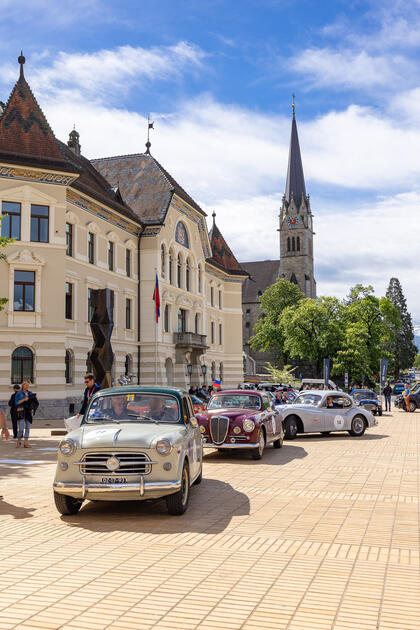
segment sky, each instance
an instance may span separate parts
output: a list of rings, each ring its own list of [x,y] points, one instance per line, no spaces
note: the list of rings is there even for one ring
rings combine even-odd
[[[240,262],[279,258],[278,215],[285,184],[290,133],[292,92],[296,94],[296,113],[305,177],[314,217],[315,271],[318,295],[346,296],[355,283],[372,284],[378,296],[385,293],[390,277],[399,277],[415,323],[420,325],[420,292],[418,288],[418,218],[420,203],[420,0],[322,0],[198,0],[39,0],[0,0],[0,99],[5,102],[18,76],[17,56],[22,48],[26,58],[25,75],[57,137],[65,141],[74,124],[79,132],[83,155],[89,158],[144,152],[148,113],[154,121],[151,152],[209,214],[215,211],[217,224]]]

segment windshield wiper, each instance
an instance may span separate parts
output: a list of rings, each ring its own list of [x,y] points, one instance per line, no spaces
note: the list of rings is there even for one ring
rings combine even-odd
[[[156,424],[159,424],[159,421],[146,415],[142,414],[130,414],[129,412],[128,416],[138,418],[143,418],[147,420]]]

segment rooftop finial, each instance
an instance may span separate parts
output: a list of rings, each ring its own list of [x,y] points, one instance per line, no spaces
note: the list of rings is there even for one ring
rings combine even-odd
[[[150,122],[150,113],[148,116],[147,141],[145,145],[146,147],[146,154],[150,154],[150,149],[151,145],[150,138],[150,129],[154,129],[153,124],[154,126],[154,121]]]
[[[292,93],[292,106],[293,118],[295,118],[295,95],[296,94]]]
[[[20,55],[18,58],[18,62],[20,65],[20,76],[21,78],[24,76],[23,69],[23,65],[24,65],[26,60],[23,54],[22,49]]]
[[[214,210],[212,214],[213,220],[213,225],[214,227],[215,223],[216,214]]]

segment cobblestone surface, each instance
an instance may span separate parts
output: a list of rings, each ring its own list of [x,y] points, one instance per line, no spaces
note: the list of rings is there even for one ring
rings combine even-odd
[[[304,436],[285,444],[282,450],[267,449],[262,461],[252,461],[248,455],[206,452],[203,484],[193,488],[188,512],[182,517],[167,516],[164,501],[137,503],[86,503],[78,515],[61,518],[54,508],[51,489],[55,466],[54,447],[60,438],[50,438],[50,428],[34,428],[31,450],[15,449],[13,442],[0,442],[0,477],[4,499],[0,503],[0,628],[87,630],[206,629],[346,630],[387,629],[419,630],[420,624],[419,502],[420,411],[412,414],[395,411],[380,418],[379,426],[357,439],[344,434]]]

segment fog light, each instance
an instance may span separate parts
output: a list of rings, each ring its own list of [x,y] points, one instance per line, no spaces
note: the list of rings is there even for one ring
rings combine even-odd
[[[60,464],[60,468],[62,471],[66,471],[68,468],[68,463],[66,462],[61,462]]]
[[[171,470],[172,466],[170,462],[166,462],[163,464],[163,468],[166,472],[167,471]]]
[[[233,429],[233,431],[235,434],[239,434],[241,432],[241,428],[239,426],[235,426]]]
[[[231,437],[230,440],[231,443],[235,443],[235,438],[233,437]]]

